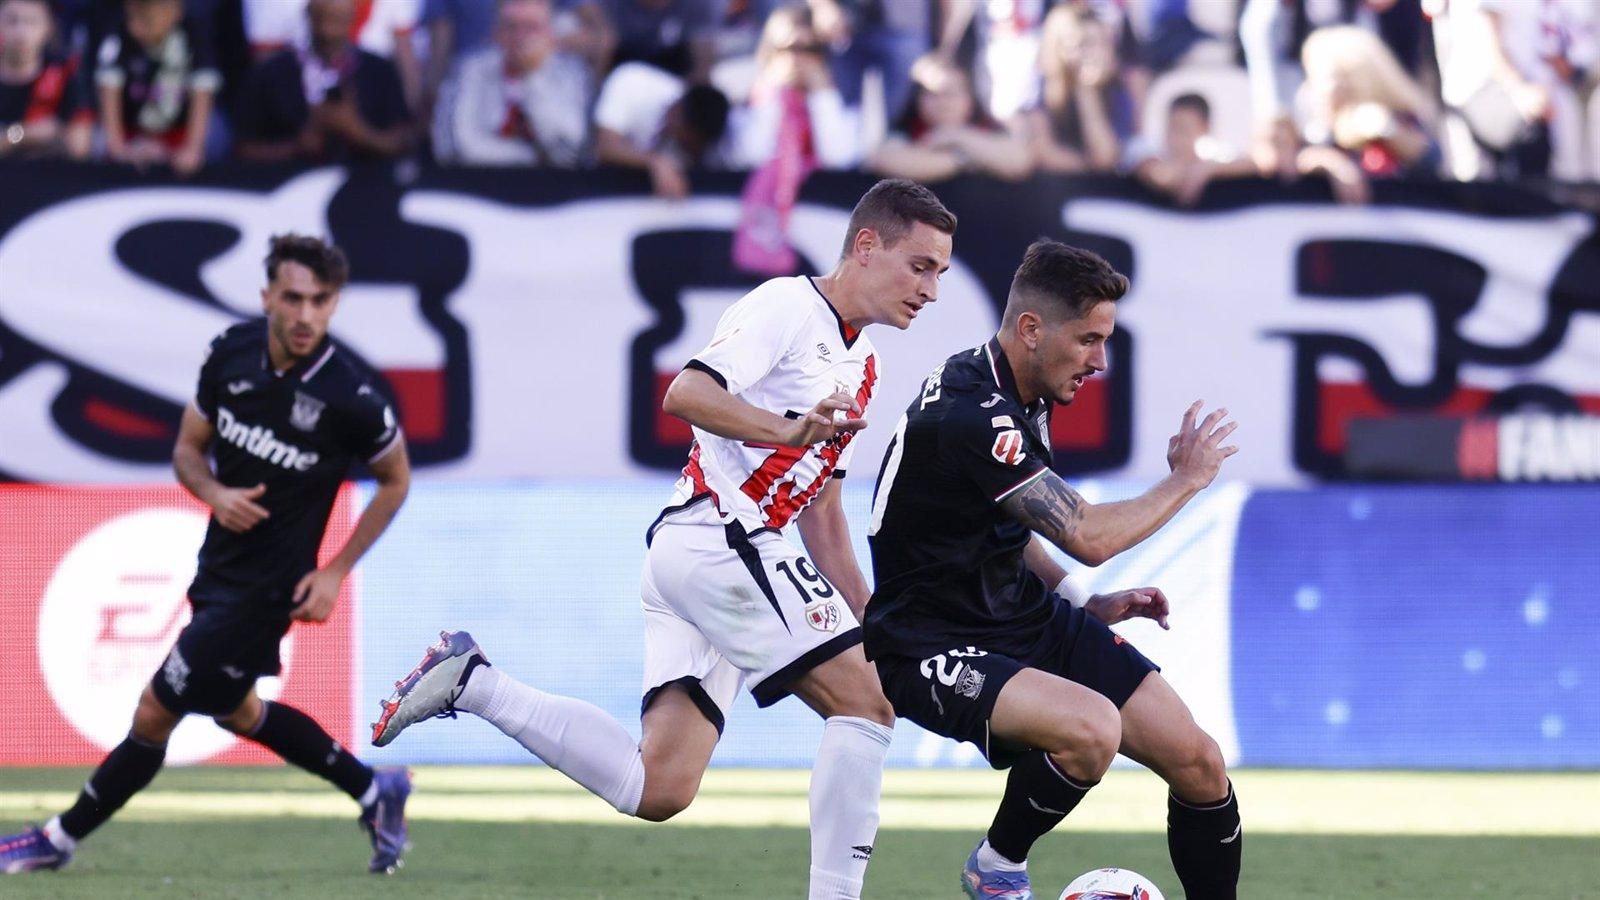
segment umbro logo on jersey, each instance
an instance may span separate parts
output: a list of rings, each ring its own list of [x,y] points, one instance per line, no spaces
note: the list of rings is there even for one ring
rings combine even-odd
[[[1003,396],[998,393],[994,393],[991,399],[980,404],[981,407],[987,409],[992,408],[1003,400]]]
[[[225,407],[218,407],[217,434],[220,439],[236,446],[255,457],[291,470],[305,472],[312,468],[319,460],[319,454],[284,442],[278,439],[272,429],[240,422],[232,412]]]
[[[831,352],[829,347],[824,343],[819,342],[816,346],[818,351],[822,358],[826,359],[830,357]]]
[[[237,395],[252,389],[254,386],[253,382],[246,380],[238,380],[232,382],[227,385],[227,390],[230,395]]]

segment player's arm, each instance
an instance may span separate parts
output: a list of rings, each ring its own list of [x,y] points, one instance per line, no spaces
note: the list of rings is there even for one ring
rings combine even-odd
[[[208,457],[208,451],[215,434],[213,426],[193,405],[186,405],[183,412],[178,437],[175,443],[172,457],[175,474],[180,484],[194,496],[211,508],[219,526],[237,533],[246,532],[270,516],[270,512],[255,502],[265,493],[264,483],[248,488],[231,488],[221,483],[214,475]]]
[[[751,443],[800,447],[831,439],[836,433],[860,431],[866,424],[859,406],[849,394],[836,393],[822,400],[805,415],[792,419],[757,407],[730,393],[713,373],[700,368],[689,367],[680,372],[669,386],[663,401],[663,410],[705,431],[727,438]],[[845,413],[844,418],[834,419],[837,412]]]
[[[332,613],[340,585],[359,560],[384,532],[403,503],[409,491],[410,469],[404,437],[397,435],[392,446],[381,455],[368,463],[377,485],[374,495],[359,517],[352,533],[335,557],[326,565],[309,573],[297,584],[293,597],[296,607],[292,615],[296,620],[322,622]]]
[[[1202,405],[1198,401],[1185,412],[1179,432],[1170,439],[1168,457],[1171,473],[1137,498],[1111,503],[1090,504],[1049,469],[1041,470],[1031,482],[1007,496],[1001,503],[1002,509],[1077,560],[1093,566],[1098,565],[1146,539],[1170,520],[1183,506],[1214,479],[1223,460],[1237,451],[1237,447],[1221,445],[1237,426],[1232,422],[1221,424],[1227,413],[1225,409],[1214,410],[1198,427],[1194,421]]]
[[[843,479],[831,478],[815,500],[800,514],[797,523],[804,544],[819,572],[840,591],[858,622],[863,620],[865,606],[872,594],[856,558],[841,500]]]
[[[1113,592],[1108,594],[1090,594],[1078,584],[1068,581],[1068,573],[1049,551],[1042,538],[1035,534],[1024,552],[1024,563],[1030,571],[1075,606],[1082,606],[1106,624],[1113,624],[1130,618],[1143,617],[1155,619],[1164,629],[1169,627],[1167,618],[1170,608],[1168,600],[1159,588],[1144,587]]]

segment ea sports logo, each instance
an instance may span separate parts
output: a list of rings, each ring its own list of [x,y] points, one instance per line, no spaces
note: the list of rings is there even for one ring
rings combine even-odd
[[[123,741],[143,687],[160,667],[179,632],[191,616],[185,593],[194,572],[195,552],[203,540],[208,518],[198,511],[170,508],[140,510],[110,519],[84,536],[62,557],[51,576],[41,604],[38,627],[39,662],[48,693],[63,717],[87,740],[107,751]],[[167,760],[172,763],[200,762],[230,747],[237,738],[203,716],[190,716],[178,727],[169,745]],[[264,699],[274,699],[279,691],[279,678],[260,679],[257,689]],[[288,668],[292,639],[285,637],[281,656]]]

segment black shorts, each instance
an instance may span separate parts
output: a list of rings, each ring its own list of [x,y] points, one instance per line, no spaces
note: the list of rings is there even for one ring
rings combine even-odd
[[[265,611],[243,604],[192,602],[193,616],[151,682],[155,695],[164,707],[177,714],[194,713],[220,717],[236,711],[259,677],[280,673],[279,646],[291,623],[287,611]]]
[[[1149,673],[1160,668],[1100,621],[1062,601],[1034,646],[1008,654],[976,646],[953,647],[924,659],[896,656],[879,657],[876,664],[882,685],[898,716],[911,720],[928,731],[976,745],[995,769],[1008,768],[1029,747],[989,738],[989,721],[1000,690],[1016,673],[1027,667],[1058,675],[1100,693],[1121,708]]]

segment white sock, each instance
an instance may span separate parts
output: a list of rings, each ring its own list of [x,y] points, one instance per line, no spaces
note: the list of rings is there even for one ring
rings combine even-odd
[[[455,706],[484,718],[544,761],[627,815],[636,815],[644,786],[644,770],[640,749],[634,738],[606,712],[587,702],[547,693],[520,683],[491,667],[479,667],[472,675]]]
[[[810,900],[855,900],[860,897],[867,865],[877,833],[883,767],[893,733],[892,728],[860,717],[836,716],[827,719],[813,769],[810,792],[811,838]]]
[[[52,818],[43,826],[42,830],[49,841],[58,850],[65,853],[73,853],[76,848],[76,840],[66,833],[60,823],[60,818],[57,816]]]
[[[358,799],[358,803],[362,809],[366,809],[376,802],[379,794],[379,790],[375,776],[371,783],[362,796]]]
[[[1021,872],[1026,870],[1026,861],[1020,862],[1014,862],[1000,854],[992,848],[986,838],[977,850],[977,858],[980,869],[987,871]]]

